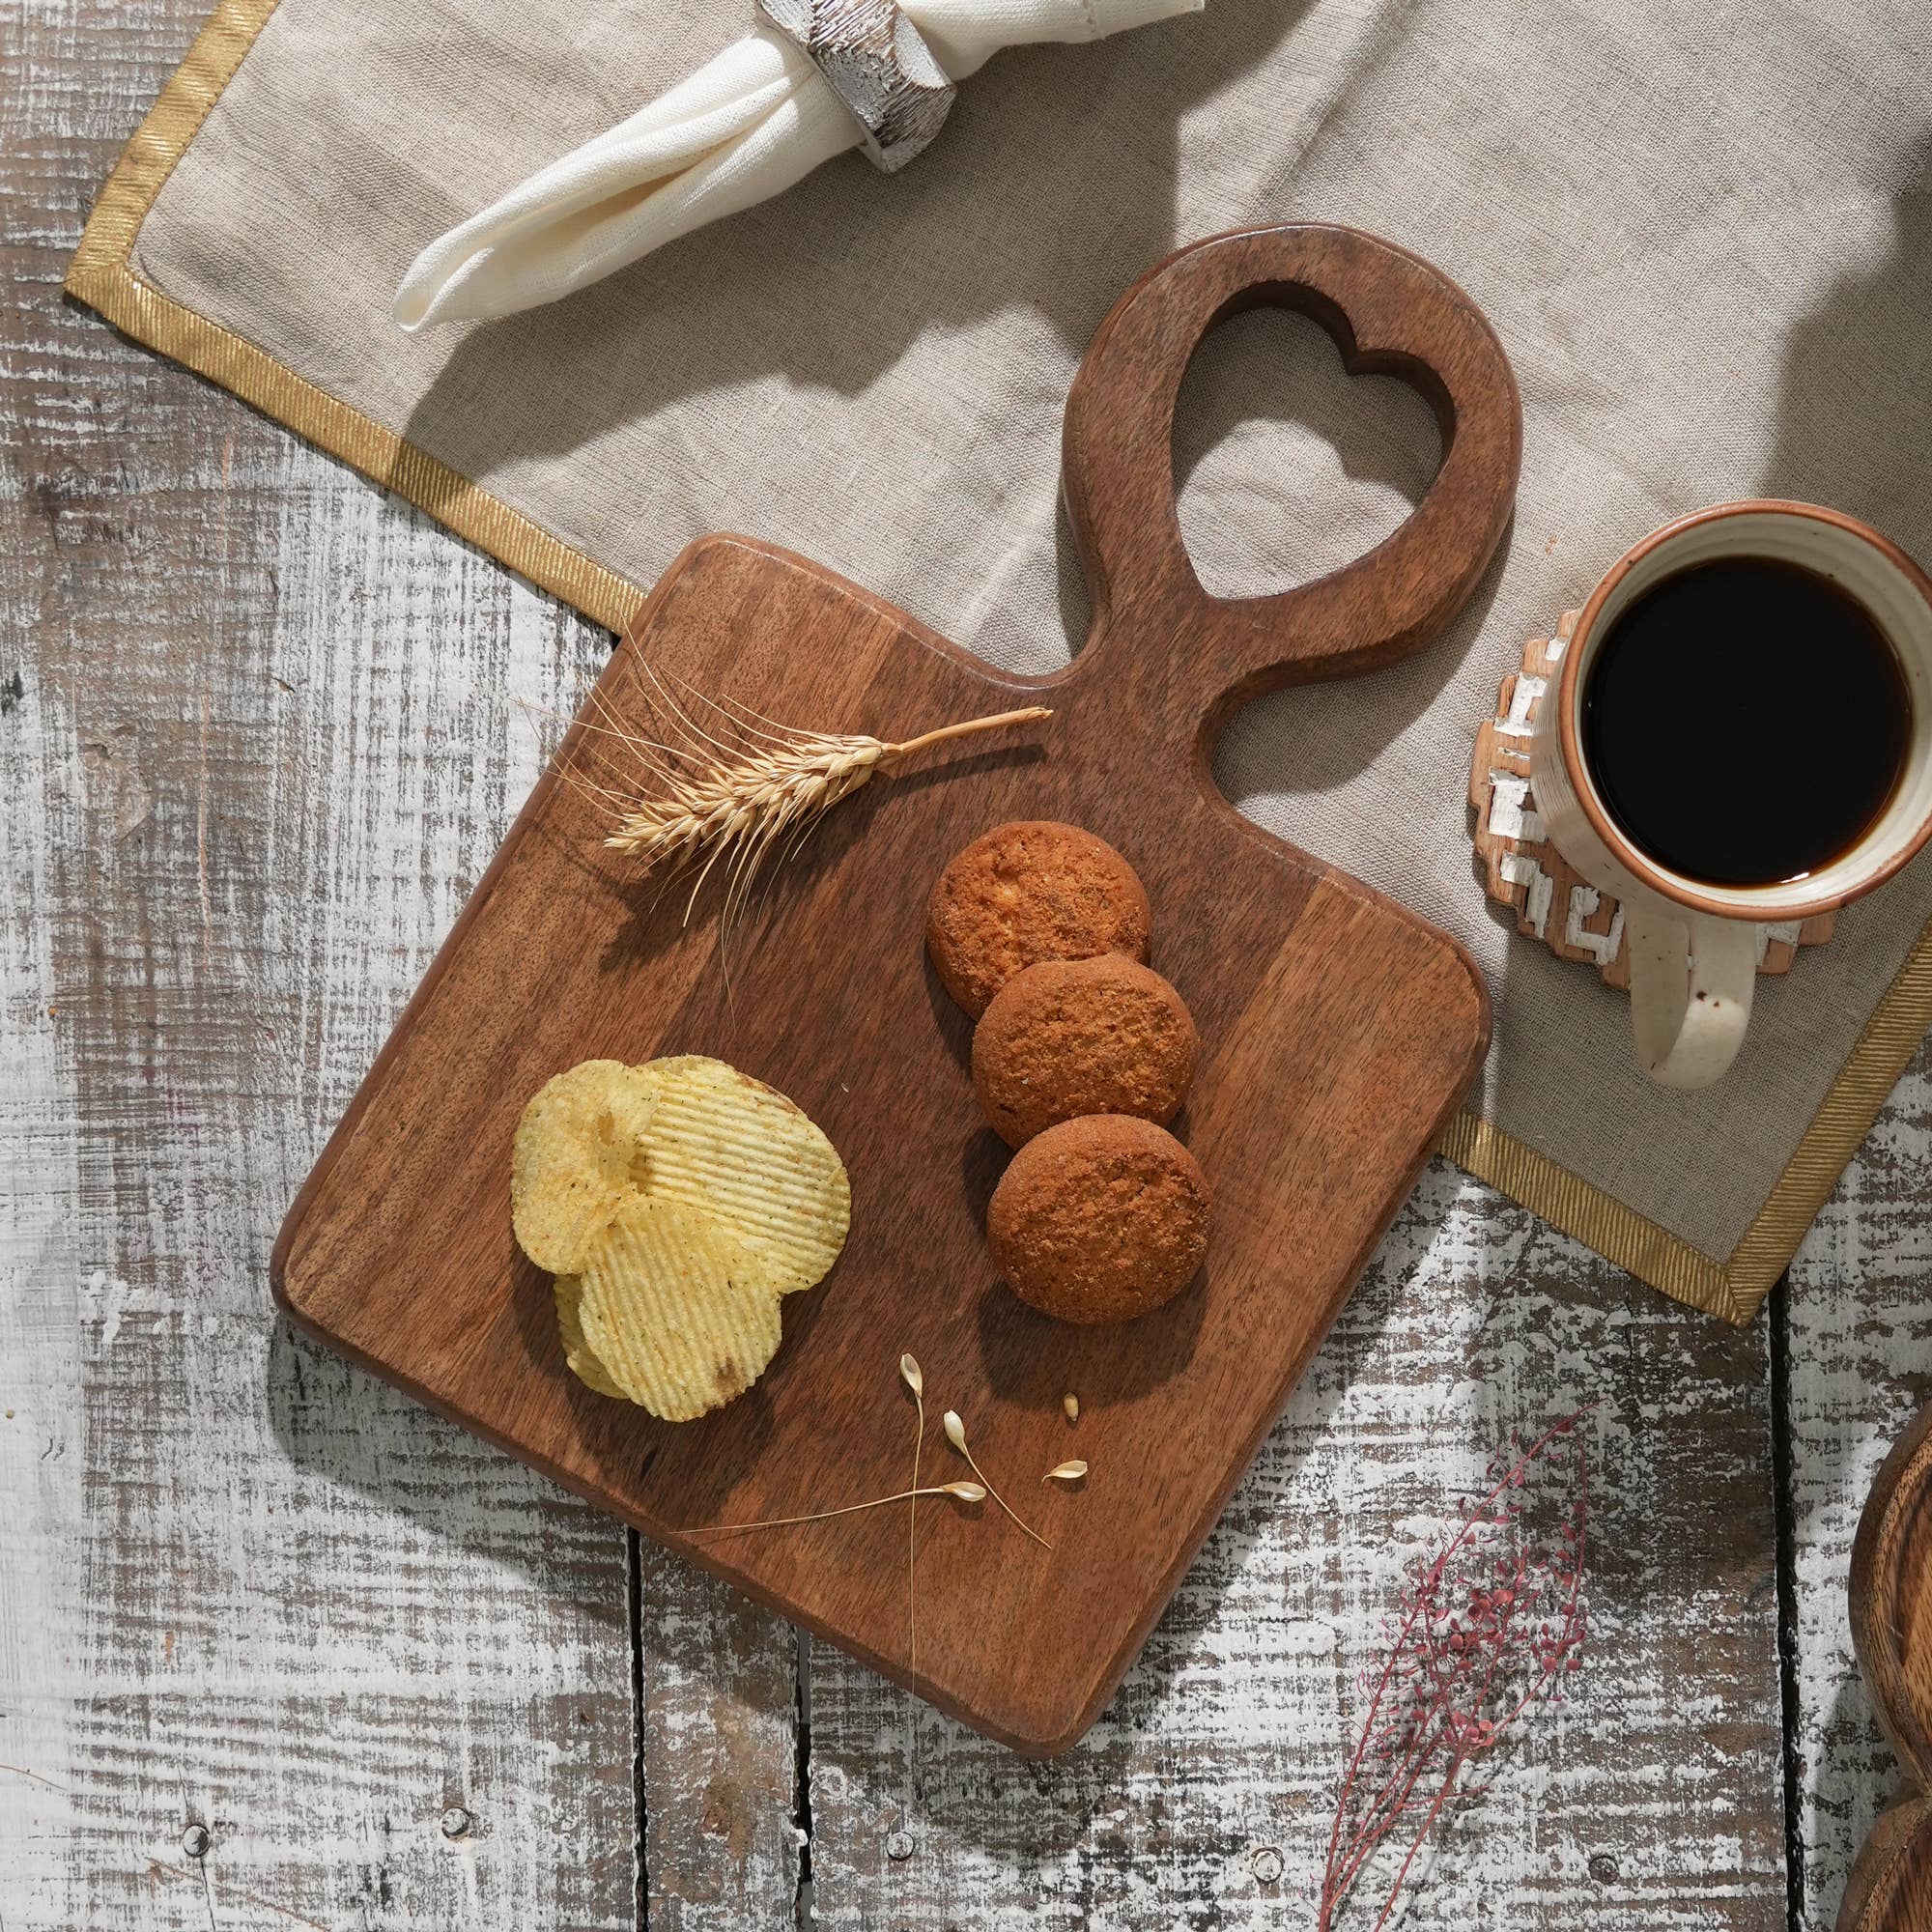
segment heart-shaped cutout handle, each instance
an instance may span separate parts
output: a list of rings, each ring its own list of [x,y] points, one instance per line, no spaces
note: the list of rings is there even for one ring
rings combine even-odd
[[[1222,722],[1245,699],[1282,684],[1353,674],[1408,655],[1428,642],[1470,596],[1510,520],[1520,461],[1522,417],[1516,384],[1500,343],[1467,295],[1409,251],[1357,230],[1323,224],[1287,224],[1219,235],[1170,255],[1125,293],[1100,327],[1070,390],[1064,428],[1063,479],[1068,513],[1093,599],[1093,631],[1079,663],[1107,662],[1109,678],[1127,682],[1150,715],[1203,734],[1207,753]],[[1271,595],[1218,599],[1203,588],[1187,554],[1176,509],[1171,440],[1181,380],[1200,342],[1227,316],[1264,304],[1304,312],[1327,328],[1350,373],[1391,374],[1411,384],[1432,406],[1441,430],[1444,456],[1435,481],[1391,537],[1330,575]]]

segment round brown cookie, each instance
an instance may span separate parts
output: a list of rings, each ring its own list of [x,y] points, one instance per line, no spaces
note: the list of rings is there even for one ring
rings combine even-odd
[[[1075,1118],[1046,1129],[1018,1151],[993,1195],[988,1211],[988,1236],[995,1261],[1019,1297],[1050,1316],[1084,1323],[1124,1321],[1155,1309],[1176,1295],[1196,1275],[1206,1252],[1210,1204],[1208,1184],[1191,1154],[1165,1130],[1137,1117],[1107,1115]]]
[[[927,945],[937,974],[955,1001],[977,1020],[1001,987],[1018,972],[1043,959],[1080,959],[1114,951],[1146,960],[1151,922],[1148,895],[1131,867],[1110,844],[1081,828],[1048,821],[1020,821],[994,827],[953,857],[935,885],[928,907]]]
[[[1188,1009],[1175,988],[1158,974],[1118,952],[1086,959],[1040,961],[1009,980],[985,1009],[972,1039],[972,1070],[986,1120],[1009,1145],[1019,1147],[1060,1121],[1085,1115],[1133,1115],[1164,1125],[1180,1109],[1192,1079],[1199,1038]]]

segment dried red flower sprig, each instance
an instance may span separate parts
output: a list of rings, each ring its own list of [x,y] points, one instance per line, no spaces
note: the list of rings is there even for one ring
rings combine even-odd
[[[1560,1680],[1579,1667],[1585,1622],[1581,1593],[1588,1514],[1587,1409],[1554,1424],[1525,1449],[1518,1437],[1490,1463],[1487,1492],[1472,1501],[1460,1529],[1436,1540],[1410,1563],[1397,1614],[1384,1625],[1389,1649],[1383,1662],[1359,1679],[1368,1705],[1359,1738],[1343,1776],[1320,1899],[1318,1932],[1329,1932],[1376,1855],[1400,1830],[1405,1849],[1374,1926],[1388,1924],[1418,1855],[1472,1762],[1494,1750],[1531,1705],[1561,1700]],[[1553,1513],[1524,1507],[1553,1492]]]

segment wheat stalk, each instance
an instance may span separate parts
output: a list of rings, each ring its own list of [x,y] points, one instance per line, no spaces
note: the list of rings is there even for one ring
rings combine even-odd
[[[621,812],[605,844],[653,868],[667,862],[683,862],[747,840],[768,845],[787,831],[830,809],[882,772],[890,773],[905,759],[944,741],[1051,717],[1048,707],[1032,706],[971,720],[893,744],[867,735],[799,734],[776,749],[755,749],[732,763],[721,760],[691,777],[668,772],[663,795],[639,798]]]
[[[757,874],[776,850],[794,848],[825,812],[882,773],[890,774],[909,759],[944,743],[983,732],[1043,720],[1053,715],[1046,706],[1030,706],[950,724],[896,743],[863,734],[811,733],[763,727],[766,722],[712,704],[728,735],[722,740],[670,698],[669,744],[646,738],[614,720],[593,728],[618,740],[644,767],[649,788],[623,792],[591,785],[616,811],[605,846],[638,862],[643,873],[697,867],[691,904],[716,866],[724,865],[726,920],[741,907]]]

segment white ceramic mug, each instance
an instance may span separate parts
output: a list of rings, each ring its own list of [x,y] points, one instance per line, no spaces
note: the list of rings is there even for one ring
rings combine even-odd
[[[1615,563],[1589,596],[1563,657],[1559,675],[1537,708],[1530,753],[1531,787],[1549,838],[1573,867],[1622,904],[1629,942],[1632,1008],[1636,1053],[1647,1075],[1669,1088],[1697,1088],[1719,1079],[1734,1061],[1747,1026],[1764,926],[1816,917],[1870,891],[1901,868],[1932,835],[1932,581],[1891,542],[1852,518],[1816,505],[1756,498],[1690,513],[1640,541]],[[1747,888],[1716,886],[1675,874],[1635,846],[1609,816],[1582,750],[1581,704],[1591,663],[1622,612],[1660,581],[1690,566],[1737,555],[1771,558],[1808,568],[1856,599],[1890,641],[1907,681],[1913,713],[1903,773],[1888,804],[1859,842],[1814,873],[1786,883]]]

